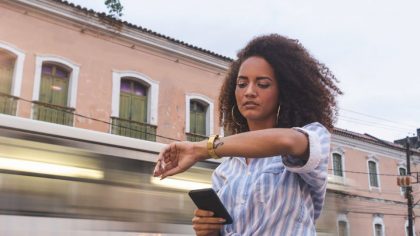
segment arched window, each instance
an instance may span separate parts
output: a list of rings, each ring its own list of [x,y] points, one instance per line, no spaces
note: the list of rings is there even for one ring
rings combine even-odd
[[[369,155],[367,158],[367,163],[369,183],[369,188],[372,189],[380,190],[380,183],[379,174],[378,159],[373,155]]]
[[[373,235],[376,236],[385,236],[385,226],[382,217],[375,215],[373,221]]]
[[[398,167],[398,173],[400,176],[404,176],[407,175],[407,171],[405,167],[400,167],[402,166]],[[400,187],[400,190],[401,194],[404,194],[406,190],[406,188],[404,187]]]
[[[76,103],[77,86],[79,71],[79,66],[76,64],[64,58],[56,56],[44,56],[38,55],[36,58],[36,62],[34,83],[33,98],[34,103],[33,112],[33,119],[59,124],[72,126],[74,119],[73,120]]]
[[[0,92],[6,94],[11,94],[12,83],[13,79],[13,75],[15,64],[15,63],[17,56],[5,50],[0,48]]]
[[[206,114],[207,108],[208,106],[204,104],[199,101],[194,100],[190,100],[190,133],[193,134],[205,137],[206,135]]]
[[[205,96],[198,94],[187,94],[186,97],[186,136],[188,141],[200,141],[207,138],[213,131],[213,122],[214,118],[213,111],[213,103],[210,99]]]
[[[37,103],[36,101],[36,108],[34,114],[34,118],[40,120],[60,124],[69,125],[73,125],[73,109],[68,108],[69,84],[71,69],[66,67],[63,65],[51,62],[46,62],[42,64],[39,98]]]
[[[18,98],[20,95],[22,76],[23,69],[23,65],[25,54],[20,50],[15,47],[4,42],[0,42],[0,113],[12,115],[16,115],[17,111],[17,106]]]
[[[13,115],[16,113],[16,104],[13,99],[11,95],[12,86],[14,69],[17,56],[5,50],[0,48],[0,113],[8,114]]]
[[[65,107],[67,106],[69,81],[70,70],[61,65],[52,64],[48,63],[44,63],[42,67],[41,82],[40,94],[39,101],[45,103],[58,106]]]
[[[112,122],[111,133],[124,136],[152,141],[156,141],[157,107],[158,86],[157,82],[153,81],[143,74],[135,72],[113,72],[113,85],[112,108]]]
[[[343,162],[342,155],[341,155],[337,153],[333,153],[333,173],[336,177],[337,176],[343,177]]]
[[[122,119],[146,123],[147,121],[147,93],[148,87],[133,79],[129,77],[126,77],[121,80],[120,101],[119,117]]]
[[[349,229],[350,227],[347,218],[348,217],[344,214],[339,214],[337,218],[337,228],[338,236],[349,236]]]

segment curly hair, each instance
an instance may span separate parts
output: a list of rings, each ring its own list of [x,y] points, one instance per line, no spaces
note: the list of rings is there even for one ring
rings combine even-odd
[[[271,34],[254,38],[248,45],[237,53],[237,59],[233,61],[222,86],[219,98],[219,119],[224,128],[227,133],[234,134],[249,131],[246,119],[240,113],[237,107],[235,96],[236,81],[240,66],[248,58],[254,56],[262,57],[270,64],[274,71],[275,78],[278,82],[279,96],[279,104],[281,104],[281,111],[277,121],[277,127],[282,128],[301,127],[312,122],[319,122],[331,131],[338,112],[336,96],[343,93],[335,84],[339,82],[329,69],[323,64],[310,55],[308,51],[297,41],[277,34]]]

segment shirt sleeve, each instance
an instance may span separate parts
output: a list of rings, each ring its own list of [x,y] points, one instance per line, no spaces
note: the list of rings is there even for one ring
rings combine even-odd
[[[283,163],[288,171],[298,174],[308,186],[314,203],[315,219],[319,216],[324,201],[327,183],[328,172],[327,171],[330,148],[331,136],[328,130],[324,126],[319,123],[312,123],[301,128],[293,128],[307,135],[309,143],[309,158],[306,160],[291,156],[283,156]]]
[[[292,172],[299,173],[307,173],[316,171],[321,169],[317,168],[324,163],[321,162],[328,161],[328,156],[330,144],[330,134],[326,128],[319,123],[312,123],[301,128],[295,127],[293,129],[303,133],[308,137],[309,145],[309,156],[307,160],[303,160],[302,158],[297,158],[289,155],[283,157],[283,162],[288,170]]]

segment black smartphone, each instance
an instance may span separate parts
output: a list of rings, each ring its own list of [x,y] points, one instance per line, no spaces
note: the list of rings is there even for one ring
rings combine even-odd
[[[189,195],[195,204],[198,208],[199,209],[206,210],[214,212],[214,217],[218,217],[222,218],[226,220],[223,224],[232,224],[232,220],[233,221],[231,217],[216,193],[212,188],[206,188],[208,189],[204,189],[190,190]]]

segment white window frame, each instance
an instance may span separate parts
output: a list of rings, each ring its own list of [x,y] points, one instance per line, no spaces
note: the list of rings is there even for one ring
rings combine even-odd
[[[33,91],[33,95],[32,99],[35,101],[39,100],[41,80],[42,74],[42,67],[44,63],[51,63],[61,65],[63,65],[71,70],[69,77],[69,86],[67,106],[76,110],[78,81],[80,69],[80,65],[70,60],[60,56],[50,55],[36,55],[36,60],[35,71]]]
[[[188,93],[187,92],[185,102],[186,100],[185,107],[186,114],[185,125],[185,131],[186,133],[190,133],[190,103],[193,99],[194,100],[201,102],[207,105],[206,114],[206,136],[209,136],[214,133],[214,104],[213,100],[206,96],[201,94],[195,93]]]
[[[129,77],[134,79],[143,84],[145,84],[149,87],[147,93],[147,123],[153,125],[157,126],[158,122],[158,106],[159,86],[159,82],[151,79],[150,77],[142,73],[134,71],[121,71],[113,70],[112,75],[112,105],[111,116],[115,117],[119,117],[121,81],[122,78]]]
[[[405,169],[405,170],[407,174],[407,170],[406,165],[402,164],[399,164],[397,167],[397,175],[400,175],[400,168]],[[400,194],[403,195],[404,195],[403,187],[399,187],[400,191]]]
[[[347,235],[350,235],[350,225],[346,214],[340,213],[342,214],[338,214],[336,224],[337,232],[337,236],[339,232],[339,222],[341,221],[346,222],[346,227],[347,225],[346,232],[347,230]]]
[[[25,56],[26,56],[24,51],[20,49],[13,45],[6,42],[0,41],[0,48],[1,48],[13,54],[17,57],[15,63],[14,67],[13,72],[12,84],[10,93],[11,95],[16,97],[20,97],[21,90],[23,77],[23,71]]]
[[[382,227],[382,233],[384,234],[380,236],[385,236],[386,234],[385,229],[385,225],[383,221],[383,218],[377,215],[375,215],[373,220],[372,222],[373,232],[373,236],[379,236],[377,235],[376,234],[375,225],[378,224],[380,224]]]
[[[381,191],[381,181],[379,169],[379,162],[378,158],[373,155],[369,155],[366,162],[367,168],[368,178],[369,190],[376,190]],[[378,183],[378,187],[374,186],[371,186],[369,167],[369,161],[371,161],[375,162],[376,166],[376,171]]]
[[[343,148],[341,147],[335,147],[331,152],[331,159],[332,169],[332,174],[335,178],[339,178],[344,182],[346,176],[345,167],[345,152]],[[336,176],[334,173],[334,161],[333,154],[337,154],[341,156],[341,161],[343,176]]]

